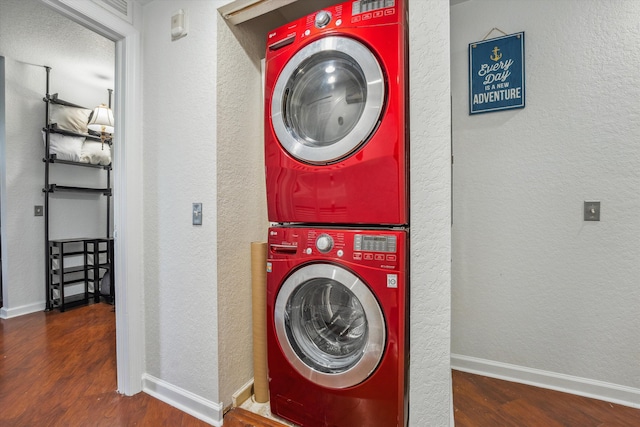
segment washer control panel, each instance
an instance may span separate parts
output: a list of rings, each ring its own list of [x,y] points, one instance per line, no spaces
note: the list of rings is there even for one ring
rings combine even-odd
[[[396,236],[390,235],[376,235],[356,234],[354,238],[354,251],[383,252],[395,253],[397,248],[397,240]]]
[[[318,259],[339,260],[386,269],[395,269],[400,267],[406,253],[407,231],[403,230],[369,230],[323,229],[288,227],[272,227],[269,231],[269,245],[271,258],[276,259],[292,258],[301,259]]]

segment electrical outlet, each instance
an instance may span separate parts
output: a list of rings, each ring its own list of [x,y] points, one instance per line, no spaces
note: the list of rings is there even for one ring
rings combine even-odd
[[[600,221],[600,201],[584,201],[584,221]]]
[[[34,208],[34,216],[43,216],[43,206],[41,205],[35,205]]]

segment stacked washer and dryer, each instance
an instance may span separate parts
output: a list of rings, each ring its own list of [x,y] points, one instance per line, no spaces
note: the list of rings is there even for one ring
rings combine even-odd
[[[405,426],[407,422],[408,316],[408,170],[406,48],[406,6],[403,0],[359,0],[336,5],[297,20],[268,33],[266,60],[265,120],[265,152],[268,219],[273,225],[269,228],[267,266],[267,339],[271,412],[300,426],[335,427],[357,426],[376,427]]]

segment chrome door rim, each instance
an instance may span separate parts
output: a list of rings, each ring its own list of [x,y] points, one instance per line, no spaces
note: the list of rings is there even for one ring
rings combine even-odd
[[[367,140],[376,127],[383,108],[385,95],[384,78],[382,70],[375,56],[365,45],[351,38],[339,36],[330,36],[315,41],[304,47],[293,56],[286,65],[279,76],[273,91],[271,106],[271,121],[278,140],[287,152],[297,159],[311,163],[329,163],[334,162],[352,154],[361,144]],[[336,143],[325,146],[312,146],[302,143],[292,135],[286,124],[282,105],[286,87],[292,75],[305,60],[316,54],[328,51],[336,51],[346,54],[356,62],[363,72],[367,86],[367,97],[362,115],[356,126],[346,136]]]
[[[287,359],[301,376],[317,384],[330,388],[339,389],[357,385],[369,377],[379,364],[383,356],[386,337],[385,321],[380,307],[375,297],[367,285],[351,272],[333,264],[317,263],[302,267],[287,278],[278,293],[274,309],[274,319],[277,339]],[[291,344],[287,334],[285,322],[286,307],[290,296],[297,287],[315,278],[330,278],[338,282],[350,290],[355,295],[362,306],[365,313],[368,325],[368,338],[360,359],[355,365],[340,373],[327,373],[321,372],[307,365],[298,355]]]

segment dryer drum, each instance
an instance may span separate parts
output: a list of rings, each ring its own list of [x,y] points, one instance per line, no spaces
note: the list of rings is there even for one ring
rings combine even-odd
[[[311,147],[332,145],[346,137],[361,120],[367,97],[367,84],[362,69],[347,54],[332,51],[319,53],[309,58],[300,64],[299,71],[290,78],[285,91],[286,95],[283,100],[283,109],[288,131],[303,144]]]

